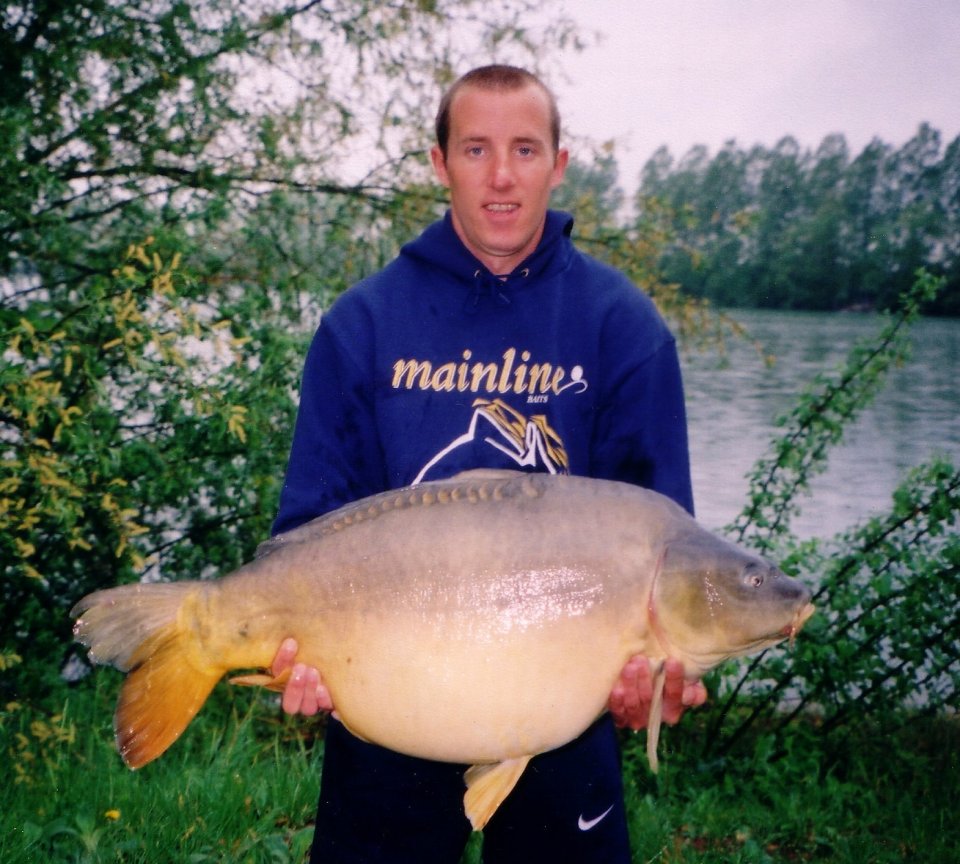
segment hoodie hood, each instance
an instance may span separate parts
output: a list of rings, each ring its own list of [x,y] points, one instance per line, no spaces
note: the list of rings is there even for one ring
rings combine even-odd
[[[503,305],[510,303],[510,293],[542,278],[551,276],[568,268],[575,253],[570,237],[574,221],[570,214],[558,211],[547,211],[543,235],[535,250],[510,275],[494,274],[469,251],[454,229],[449,209],[442,219],[429,226],[418,238],[402,247],[400,256],[432,269],[441,271],[448,280],[468,289],[468,306],[477,306],[486,296]]]

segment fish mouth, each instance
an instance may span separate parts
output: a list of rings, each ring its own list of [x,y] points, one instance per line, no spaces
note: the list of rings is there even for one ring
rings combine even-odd
[[[792,621],[781,630],[781,636],[789,640],[790,647],[792,647],[796,637],[800,630],[806,622],[815,612],[815,607],[813,603],[808,602],[798,610]]]

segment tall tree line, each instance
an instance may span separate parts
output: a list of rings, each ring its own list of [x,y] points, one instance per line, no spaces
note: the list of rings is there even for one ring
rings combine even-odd
[[[715,156],[699,145],[675,161],[667,148],[660,148],[644,166],[636,200],[641,213],[653,207],[670,212],[675,237],[661,257],[665,278],[680,283],[685,291],[724,307],[742,306],[821,310],[889,308],[912,281],[919,267],[947,278],[943,292],[927,312],[960,316],[960,137],[943,149],[940,133],[926,123],[898,150],[876,138],[854,157],[843,134],[828,135],[815,150],[803,149],[794,137],[784,137],[772,149],[758,145],[747,149],[730,140]]]

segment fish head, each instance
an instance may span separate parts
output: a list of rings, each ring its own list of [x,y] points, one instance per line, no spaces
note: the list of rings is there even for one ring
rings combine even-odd
[[[728,658],[753,653],[786,639],[792,640],[814,610],[809,589],[765,559],[697,528],[666,543],[661,555],[650,599],[650,618],[653,629],[666,654],[684,660],[689,673],[699,675]]]

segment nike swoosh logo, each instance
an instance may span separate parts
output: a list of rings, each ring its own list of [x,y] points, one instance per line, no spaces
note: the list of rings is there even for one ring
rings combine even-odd
[[[581,831],[585,832],[590,830],[606,818],[613,809],[615,805],[611,805],[608,809],[594,819],[586,820],[582,814],[578,817],[578,826]]]

